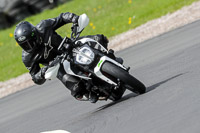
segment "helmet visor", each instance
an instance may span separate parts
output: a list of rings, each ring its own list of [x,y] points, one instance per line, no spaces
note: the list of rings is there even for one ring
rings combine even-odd
[[[36,46],[36,42],[35,39],[32,39],[25,41],[19,44],[25,51],[29,53],[33,51],[34,50]]]

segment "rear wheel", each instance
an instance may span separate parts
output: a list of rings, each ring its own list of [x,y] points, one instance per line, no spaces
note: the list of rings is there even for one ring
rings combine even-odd
[[[128,90],[129,88],[129,90],[138,94],[142,94],[146,92],[146,88],[143,83],[142,83],[131,75],[126,71],[119,67],[109,62],[105,62],[102,67],[102,71],[117,79],[120,79],[126,86]]]

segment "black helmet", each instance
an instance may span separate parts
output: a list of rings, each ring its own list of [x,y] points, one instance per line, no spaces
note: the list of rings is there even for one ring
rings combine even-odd
[[[16,27],[14,34],[15,35],[15,39],[17,42],[21,47],[23,49],[27,52],[29,53],[36,49],[38,44],[37,44],[38,42],[37,31],[35,27],[30,23],[26,21],[22,22],[20,22]]]

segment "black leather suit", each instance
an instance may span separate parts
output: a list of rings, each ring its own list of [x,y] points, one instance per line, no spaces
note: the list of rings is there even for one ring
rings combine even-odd
[[[24,51],[22,51],[22,60],[25,65],[30,72],[31,77],[32,75],[32,79],[36,84],[40,85],[44,83],[46,81],[44,77],[45,67],[41,68],[40,65],[41,64],[48,66],[49,64],[56,56],[61,54],[57,49],[60,44],[62,40],[62,37],[56,33],[56,30],[62,26],[68,23],[77,23],[79,16],[76,15],[72,13],[66,12],[68,13],[63,13],[58,16],[58,17],[51,19],[43,20],[37,25],[36,26],[37,31],[39,35],[39,46],[34,52],[30,53],[28,53]],[[79,81],[77,78],[66,74],[62,66],[61,66],[57,76],[63,83],[66,87],[72,91],[72,95],[75,96],[76,90],[75,90]],[[92,38],[101,43],[106,47],[107,47],[107,45],[108,41],[106,37],[102,35],[95,35],[93,36],[87,36],[91,38]]]

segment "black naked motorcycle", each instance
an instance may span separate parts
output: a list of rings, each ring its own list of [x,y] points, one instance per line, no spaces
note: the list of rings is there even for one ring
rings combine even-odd
[[[100,100],[105,100],[109,99],[115,101],[120,99],[124,93],[126,89],[138,94],[142,94],[146,92],[146,87],[141,82],[131,75],[129,73],[129,69],[124,66],[120,62],[115,60],[112,50],[108,50],[104,47],[98,42],[90,38],[85,37],[80,39],[79,37],[84,28],[88,25],[89,19],[86,14],[82,14],[79,18],[78,22],[78,26],[73,26],[72,31],[71,38],[65,37],[58,48],[58,50],[63,51],[63,54],[56,59],[58,60],[53,61],[48,69],[45,74],[45,79],[52,79],[56,77],[61,64],[64,68],[67,74],[75,76],[79,78],[86,86],[86,90],[89,92],[96,93]],[[87,101],[85,100],[90,100],[90,96],[85,94],[82,100]]]

